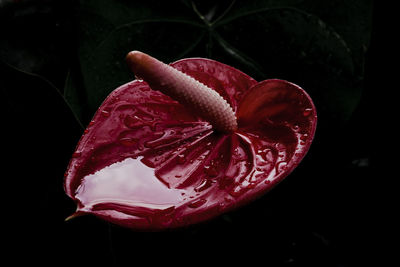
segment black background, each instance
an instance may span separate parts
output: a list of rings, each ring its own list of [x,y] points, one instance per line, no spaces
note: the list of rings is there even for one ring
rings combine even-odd
[[[138,232],[112,225],[91,216],[85,216],[67,222],[63,220],[74,211],[75,205],[63,192],[63,174],[82,130],[64,99],[63,92],[68,73],[79,65],[76,55],[79,36],[76,12],[79,7],[79,1],[0,1],[0,34],[1,42],[0,67],[1,109],[3,150],[2,195],[3,246],[14,267],[23,262],[45,266],[119,266],[143,264],[208,264],[215,262],[221,264],[242,263],[247,265],[280,266],[361,266],[374,260],[381,264],[386,258],[378,254],[378,248],[386,244],[385,206],[387,202],[382,201],[387,176],[382,167],[386,162],[388,141],[382,138],[388,130],[382,115],[382,95],[385,89],[390,87],[390,63],[393,57],[384,32],[388,24],[385,19],[387,8],[374,1],[370,31],[371,40],[366,50],[363,66],[362,93],[359,101],[349,118],[338,123],[328,115],[322,117],[312,147],[303,162],[286,180],[262,198],[240,209],[205,223],[187,228],[154,233]],[[83,126],[91,118],[92,110],[80,110]],[[213,3],[198,3],[199,11],[207,10]],[[208,56],[201,50],[194,50],[195,55]],[[211,56],[218,58],[218,51]]]

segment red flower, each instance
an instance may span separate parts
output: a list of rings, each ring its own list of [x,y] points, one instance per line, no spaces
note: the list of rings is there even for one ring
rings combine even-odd
[[[225,118],[235,114],[238,121],[230,122],[224,127],[214,113],[201,110],[202,104],[196,105],[173,92],[174,99],[154,89],[169,93],[168,85],[161,81],[164,71],[141,73],[142,66],[131,67],[148,82],[135,80],[116,89],[106,98],[81,138],[69,164],[65,179],[65,191],[78,205],[76,214],[92,214],[114,223],[136,229],[159,229],[182,226],[203,221],[242,205],[264,194],[289,174],[300,162],[310,147],[315,132],[317,117],[315,108],[310,97],[298,86],[289,82],[275,79],[258,82],[234,68],[209,59],[193,58],[178,61],[169,65],[219,93],[223,99],[217,106],[226,101],[232,109],[221,117]],[[140,65],[141,60],[154,59],[144,54],[139,54],[146,56],[135,63]],[[213,102],[214,97],[205,102]]]

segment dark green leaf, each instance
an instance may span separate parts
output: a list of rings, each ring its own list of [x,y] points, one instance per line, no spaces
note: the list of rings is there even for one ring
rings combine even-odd
[[[125,55],[132,50],[139,50],[147,52],[168,62],[183,57],[198,44],[204,35],[204,26],[198,22],[193,21],[193,17],[181,15],[175,11],[175,15],[163,15],[166,8],[173,10],[174,6],[162,4],[157,1],[146,1],[146,3],[132,4],[125,2],[109,6],[110,1],[82,1],[80,16],[81,33],[79,43],[79,56],[83,79],[90,111],[94,112],[107,95],[114,89],[120,85],[134,79],[133,74],[129,72],[125,64]],[[182,9],[180,5],[175,7],[178,11]],[[188,12],[185,8],[183,14]]]
[[[316,16],[341,36],[351,50],[355,63],[355,69],[358,75],[363,76],[363,67],[365,54],[365,50],[368,48],[371,36],[371,27],[373,4],[373,0],[338,0],[326,1],[304,0],[258,0],[256,1],[236,1],[235,6],[223,20],[229,20],[266,9],[287,8],[294,8],[299,10]]]
[[[295,82],[302,86],[315,98],[317,107],[323,114],[342,121],[347,119],[358,103],[362,87],[355,85],[353,59],[350,49],[340,35],[315,16],[293,8],[265,8],[233,17],[220,22],[217,29],[220,35],[218,40],[224,51],[232,56],[239,63],[238,67],[245,70],[267,74],[263,78],[258,75],[257,79],[280,78]],[[247,58],[246,63],[239,58]],[[232,51],[240,51],[233,54]],[[238,57],[241,51],[242,56]]]
[[[218,34],[215,32],[213,36],[224,51],[227,54],[237,61],[237,63],[249,70],[249,73],[253,73],[253,74],[258,76],[259,77],[267,77],[262,66],[253,59],[240,50],[239,50],[230,44],[225,40]]]
[[[168,62],[187,56],[197,56],[210,57],[232,65],[260,80],[271,78],[281,78],[296,82],[309,91],[316,100],[318,109],[329,119],[344,121],[351,115],[359,100],[361,92],[360,80],[363,61],[354,54],[361,55],[369,39],[368,16],[363,20],[364,30],[358,32],[358,38],[347,38],[349,30],[344,30],[343,23],[339,18],[345,16],[349,27],[358,30],[361,26],[348,17],[344,1],[334,1],[341,9],[330,9],[329,17],[325,6],[316,4],[311,1],[237,1],[223,1],[219,3],[192,1],[160,3],[156,1],[136,3],[121,1],[114,2],[104,1],[82,1],[79,10],[79,59],[85,93],[79,95],[85,95],[89,113],[93,113],[108,94],[118,86],[134,78],[126,67],[124,60],[126,53],[132,50],[141,50]],[[371,3],[365,2],[358,14],[368,13]],[[318,15],[328,17],[332,24],[328,26]],[[357,1],[348,4],[353,15]],[[345,34],[347,40],[337,32],[336,28]]]

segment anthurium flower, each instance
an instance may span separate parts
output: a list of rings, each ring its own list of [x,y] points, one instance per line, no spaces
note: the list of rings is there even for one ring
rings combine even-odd
[[[93,214],[110,222],[130,228],[154,230],[184,226],[204,221],[243,205],[261,196],[285,178],[301,161],[310,147],[316,127],[317,116],[315,107],[309,95],[300,87],[287,81],[275,79],[258,82],[235,68],[210,59],[198,58],[183,59],[167,65],[146,54],[136,51],[128,54],[128,64],[138,78],[114,90],[101,105],[79,141],[65,175],[65,191],[77,204],[77,211],[73,216],[84,214]]]

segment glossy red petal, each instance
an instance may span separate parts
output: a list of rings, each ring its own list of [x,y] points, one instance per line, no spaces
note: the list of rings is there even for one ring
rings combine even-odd
[[[231,134],[220,134],[213,132],[209,123],[191,114],[189,110],[162,93],[151,90],[145,82],[135,80],[117,89],[104,101],[79,142],[66,173],[65,192],[78,203],[78,213],[90,213],[117,224],[136,229],[161,229],[186,225],[206,220],[245,203],[264,193],[283,178],[297,165],[309,147],[315,130],[316,114],[311,100],[301,88],[282,81],[267,81],[259,83],[236,69],[211,60],[201,59],[186,59],[171,64],[177,68],[217,91],[228,101],[239,116],[240,130]],[[263,109],[264,105],[270,106],[273,111]],[[274,107],[275,102],[286,108]]]
[[[270,186],[279,182],[289,174],[301,161],[309,149],[315,133],[317,121],[317,115],[315,107],[309,95],[300,87],[292,83],[282,80],[272,79],[261,82],[249,89],[243,97],[238,109],[237,114],[240,132],[249,139],[256,159],[254,163],[259,176]]]

